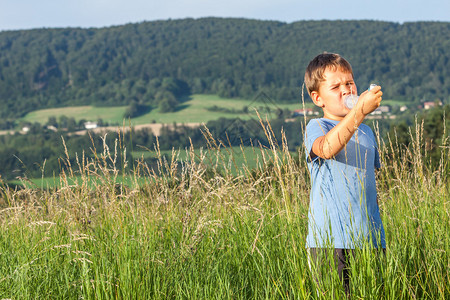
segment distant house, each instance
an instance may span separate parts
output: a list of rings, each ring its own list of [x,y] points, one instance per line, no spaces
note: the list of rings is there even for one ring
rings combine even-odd
[[[436,106],[437,105],[442,106],[442,102],[440,101],[435,102],[427,101],[428,102],[424,102],[423,107],[426,110],[430,109]]]
[[[57,132],[58,129],[54,126],[52,125],[48,125],[47,128],[48,129],[52,131]]]
[[[295,117],[309,115],[309,116],[313,115],[317,115],[320,113],[310,108],[306,108],[304,109],[297,109],[293,111],[293,115],[291,116]]]
[[[30,131],[30,127],[26,126],[24,126],[21,131],[24,133],[28,133]]]
[[[379,115],[387,113],[391,112],[390,111],[390,107],[388,106],[379,106],[378,108],[374,110],[371,114],[374,115]]]
[[[94,129],[98,127],[98,123],[96,122],[87,121],[89,122],[85,122],[84,125],[85,129],[89,130],[90,129]]]
[[[403,112],[407,110],[408,109],[407,106],[404,105],[400,107],[400,112]]]

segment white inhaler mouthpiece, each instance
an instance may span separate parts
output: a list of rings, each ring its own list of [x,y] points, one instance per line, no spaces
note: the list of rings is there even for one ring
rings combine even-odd
[[[348,95],[344,98],[344,104],[347,108],[352,109],[356,104],[359,98],[359,96],[352,94]],[[374,84],[370,84],[368,91],[369,90],[370,90],[378,85]]]
[[[357,95],[351,94],[344,98],[344,104],[347,108],[352,109],[356,104],[359,98]]]

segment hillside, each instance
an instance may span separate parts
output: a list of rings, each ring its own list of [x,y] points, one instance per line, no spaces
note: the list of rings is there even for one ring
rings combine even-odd
[[[360,86],[366,86],[371,82],[381,83],[386,97],[391,99],[428,100],[440,99],[447,103],[450,95],[450,53],[450,23],[427,22],[407,23],[402,24],[372,21],[304,21],[292,23],[238,19],[204,18],[148,22],[96,29],[63,28],[0,32],[0,115],[4,120],[19,117],[32,110],[43,108],[93,104],[99,106],[133,105],[132,112],[144,107],[157,105],[168,111],[185,96],[192,93],[211,93],[226,97],[239,97],[251,99],[263,91],[276,100],[287,102],[299,99],[304,69],[311,58],[322,51],[339,52],[352,63],[357,81]]]

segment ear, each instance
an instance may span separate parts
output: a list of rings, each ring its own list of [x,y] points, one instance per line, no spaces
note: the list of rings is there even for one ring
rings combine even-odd
[[[316,91],[312,91],[310,97],[311,95],[311,97],[313,101],[316,106],[323,107],[323,102],[318,92]]]

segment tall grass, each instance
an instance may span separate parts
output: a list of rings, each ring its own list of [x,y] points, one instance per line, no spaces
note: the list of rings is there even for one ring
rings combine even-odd
[[[156,169],[138,161],[128,176],[133,184],[118,184],[117,178],[126,165],[120,138],[115,149],[104,148],[94,159],[87,159],[81,153],[77,165],[71,165],[68,157],[63,159],[60,189],[12,189],[5,184],[1,186],[0,214],[0,298],[18,299],[52,298],[79,299],[327,299],[345,297],[336,273],[331,272],[320,288],[310,274],[305,247],[306,228],[309,197],[309,181],[302,148],[294,156],[283,139],[281,148],[273,141],[270,148],[254,147],[258,161],[256,169],[237,164],[229,154],[240,150],[215,139],[205,127],[204,134],[213,157],[189,147],[182,163],[176,159],[179,153],[174,151],[170,162],[162,156],[157,144],[154,150],[159,158]],[[378,175],[379,198],[388,246],[384,257],[363,249],[356,254],[352,266],[351,299],[450,299],[450,265],[449,164],[450,152],[446,139],[443,144],[442,158],[437,168],[431,168],[426,158],[421,124],[410,130],[415,142],[408,149],[396,144],[395,137],[379,142],[384,166]],[[275,139],[269,124],[264,124],[269,141]]]

